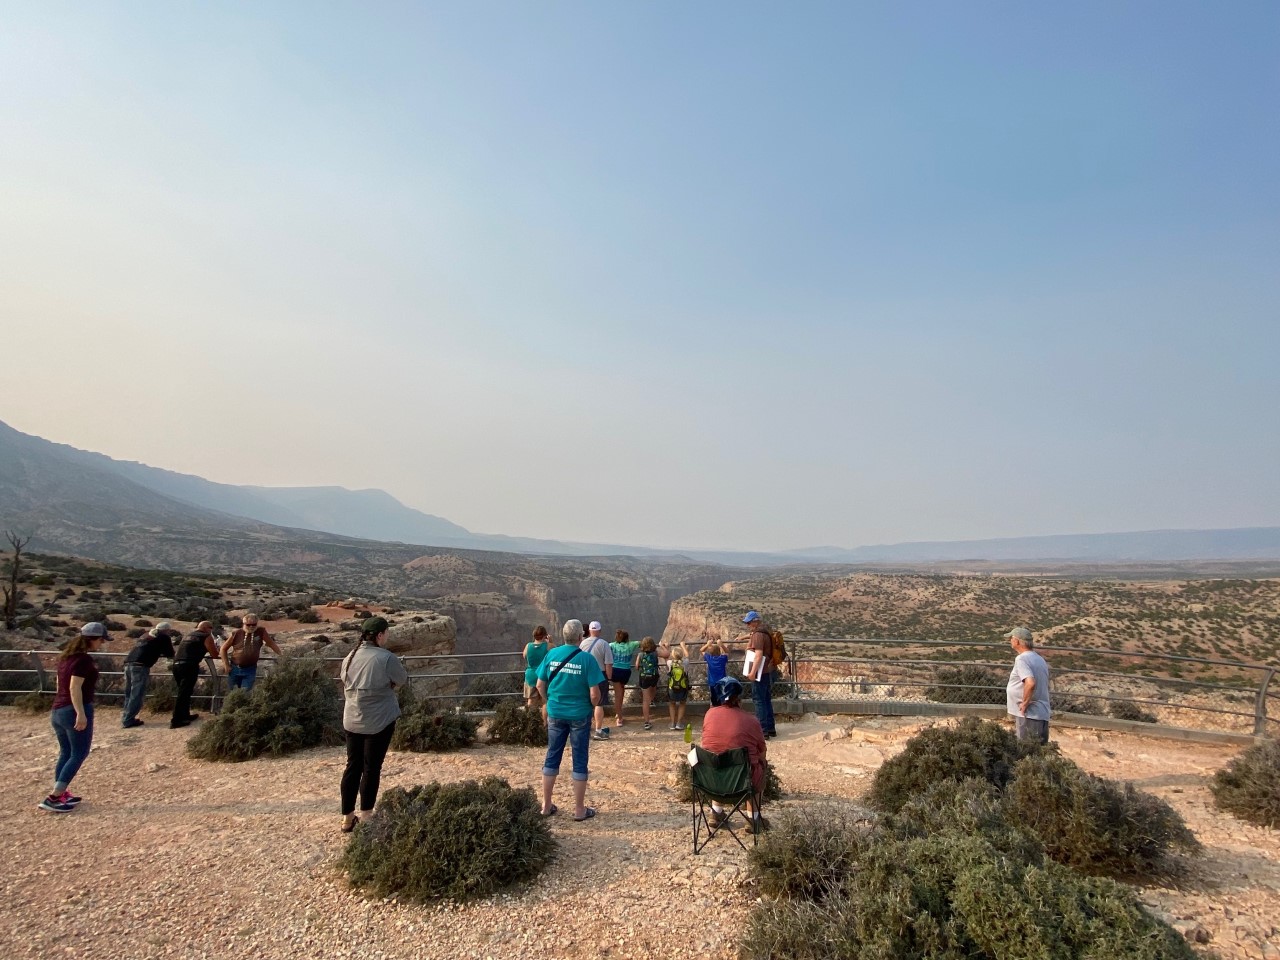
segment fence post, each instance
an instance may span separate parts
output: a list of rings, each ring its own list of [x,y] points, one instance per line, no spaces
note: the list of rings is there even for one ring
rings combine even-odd
[[[41,658],[38,653],[32,652],[29,655],[34,665],[38,683],[37,692],[41,694],[45,693],[45,672]]]
[[[1266,703],[1269,685],[1275,673],[1275,668],[1269,668],[1263,678],[1258,691],[1255,706],[1255,720],[1254,737],[1266,737],[1267,708]]]

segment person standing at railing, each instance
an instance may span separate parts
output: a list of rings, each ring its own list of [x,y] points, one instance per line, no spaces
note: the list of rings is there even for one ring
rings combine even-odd
[[[609,682],[612,676],[612,652],[608,643],[601,637],[602,625],[599,621],[591,621],[588,627],[588,634],[579,642],[579,647],[595,659],[604,677],[600,684],[600,695],[593,712],[594,740],[607,740],[610,735],[610,728],[604,724],[605,708],[609,706]]]
[[[137,717],[142,708],[150,677],[150,672],[160,658],[173,660],[175,656],[173,638],[181,636],[167,620],[158,624],[140,638],[126,657],[123,670],[125,679],[124,700],[122,711],[122,727],[126,729],[143,725],[144,721]]]
[[[249,613],[242,619],[243,626],[235,631],[221,649],[221,658],[226,670],[229,689],[251,690],[256,680],[257,666],[264,644],[279,658],[281,650],[265,628],[259,625],[257,614]]]
[[[580,645],[582,634],[582,622],[571,618],[563,627],[564,644],[552,650],[538,668],[538,686],[547,704],[548,747],[542,770],[543,791],[542,816],[551,816],[558,812],[553,795],[566,743],[571,749],[574,808],[573,820],[581,822],[596,817],[596,810],[585,805],[586,786],[588,781],[592,715],[601,698],[600,690],[605,680],[604,673],[595,657],[585,652]]]
[[[744,675],[753,681],[752,695],[756,714],[767,739],[776,737],[776,726],[772,702],[772,686],[774,679],[773,649],[774,645],[772,633],[757,611],[751,610],[743,618],[743,623],[749,627],[749,633],[737,639],[745,643],[745,648],[750,666],[744,665]]]
[[[1019,626],[1005,635],[1016,655],[1007,688],[1007,711],[1014,719],[1018,739],[1048,743],[1050,714],[1049,683],[1049,667],[1041,655],[1035,651],[1032,632],[1027,628]]]
[[[721,680],[725,678],[727,670],[728,655],[726,650],[718,639],[712,638],[701,647],[700,652],[706,666],[706,681],[709,691]]]
[[[537,668],[545,657],[549,648],[548,641],[548,630],[540,625],[534,628],[532,641],[525,646],[523,654],[525,669],[523,690],[527,709],[532,709],[539,703],[544,720],[546,715],[545,704],[537,687]]]
[[[180,728],[188,725],[200,716],[190,711],[190,705],[196,683],[200,675],[201,663],[206,656],[217,657],[217,647],[213,637],[213,624],[209,621],[202,621],[178,646],[173,660],[172,672],[177,690],[174,709],[169,728]]]
[[[396,689],[408,682],[407,672],[401,660],[382,646],[390,623],[376,615],[363,621],[361,637],[356,647],[344,660],[340,672],[345,701],[343,715],[348,760],[340,783],[342,832],[351,832],[358,821],[355,809],[358,794],[362,814],[372,810],[376,804],[382,766],[401,712]]]
[[[623,715],[626,686],[637,665],[640,642],[630,640],[628,631],[620,629],[616,631],[614,642],[610,643],[612,665],[610,681],[612,684],[615,696],[615,719],[620,728],[623,724]]]
[[[99,670],[91,654],[98,651],[108,633],[103,623],[91,622],[85,624],[78,635],[67,644],[57,661],[57,687],[51,714],[51,721],[59,746],[53,789],[38,805],[41,810],[61,813],[72,812],[82,799],[69,793],[69,786],[90,752],[93,736],[94,702]]]

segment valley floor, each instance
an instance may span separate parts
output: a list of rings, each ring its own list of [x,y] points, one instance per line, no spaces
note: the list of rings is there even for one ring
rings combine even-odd
[[[95,747],[73,788],[85,798],[80,810],[63,816],[37,811],[57,751],[47,720],[4,707],[0,717],[0,955],[10,960],[71,954],[107,958],[436,958],[536,957],[549,958],[732,957],[755,893],[744,886],[746,857],[728,835],[717,838],[703,855],[690,854],[689,805],[674,802],[672,767],[687,750],[679,734],[627,724],[610,742],[593,744],[589,800],[601,815],[581,825],[562,813],[551,821],[561,849],[557,860],[532,886],[482,903],[425,907],[366,898],[349,889],[334,865],[343,848],[336,789],[345,757],[341,748],[316,749],[288,758],[220,766],[187,759],[182,748],[191,730],[169,730],[158,717],[137,730],[120,730],[116,709],[100,710]],[[1178,888],[1144,888],[1141,898],[1181,929],[1197,930],[1222,958],[1280,960],[1280,832],[1242,823],[1213,809],[1208,779],[1238,751],[1234,748],[1063,728],[1054,731],[1065,753],[1091,772],[1131,781],[1172,803],[1206,847]],[[784,723],[769,749],[788,796],[777,808],[828,799],[857,805],[875,769],[925,722],[902,717]],[[541,750],[479,746],[451,755],[389,754],[382,787],[496,774],[519,786],[539,785]],[[556,801],[568,808],[567,757]]]

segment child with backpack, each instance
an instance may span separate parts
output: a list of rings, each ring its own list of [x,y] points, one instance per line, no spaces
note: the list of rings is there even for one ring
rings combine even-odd
[[[674,649],[668,649],[668,670],[667,689],[672,730],[682,730],[685,723],[686,704],[691,684],[689,674],[689,651],[687,645],[682,641],[679,646],[679,656]]]
[[[642,703],[643,726],[644,730],[652,730],[650,711],[659,679],[659,659],[654,638],[646,636],[641,642],[637,665],[638,675],[638,684],[641,691]]]

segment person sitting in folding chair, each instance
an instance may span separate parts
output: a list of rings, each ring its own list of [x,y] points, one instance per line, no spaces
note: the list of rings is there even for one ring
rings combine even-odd
[[[711,688],[712,706],[705,715],[702,728],[700,763],[692,770],[695,788],[695,853],[698,847],[698,801],[700,793],[711,799],[711,812],[707,820],[710,836],[728,823],[734,811],[745,806],[748,833],[758,834],[768,827],[761,811],[761,799],[764,786],[767,743],[759,720],[739,707],[744,686],[735,677],[726,676]],[[734,792],[736,796],[720,794],[712,783],[716,773],[697,769],[707,754],[723,757],[731,751],[745,751],[749,777],[747,789]]]

